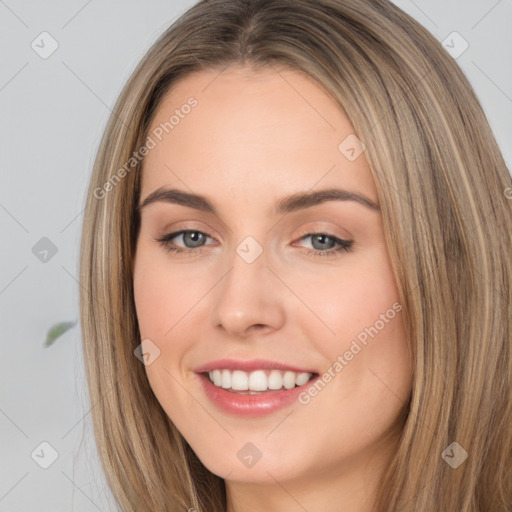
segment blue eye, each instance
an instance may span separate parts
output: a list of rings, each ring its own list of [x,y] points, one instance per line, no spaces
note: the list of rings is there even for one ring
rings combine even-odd
[[[192,230],[183,230],[167,234],[160,238],[156,239],[169,253],[200,253],[207,239],[210,238],[207,234],[200,231]],[[326,233],[308,233],[300,238],[300,240],[311,238],[313,249],[305,249],[306,253],[320,256],[329,255],[343,251],[348,252],[352,249],[354,242],[351,240],[345,240]],[[181,236],[185,247],[176,246],[171,240]]]

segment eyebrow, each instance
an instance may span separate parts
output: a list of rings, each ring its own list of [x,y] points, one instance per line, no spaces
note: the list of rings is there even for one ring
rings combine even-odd
[[[276,204],[275,211],[276,214],[284,214],[312,207],[328,201],[352,201],[374,211],[380,211],[380,207],[373,201],[362,194],[337,188],[332,188],[311,192],[297,193],[282,199]],[[148,195],[144,200],[137,208],[139,211],[146,206],[152,203],[159,202],[163,202],[181,205],[216,215],[217,211],[211,201],[204,196],[183,191],[176,189],[169,189],[165,187],[161,187]]]

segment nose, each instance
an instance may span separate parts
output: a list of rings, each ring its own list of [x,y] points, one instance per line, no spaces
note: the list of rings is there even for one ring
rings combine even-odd
[[[271,332],[281,328],[285,321],[285,299],[283,286],[267,266],[269,262],[265,249],[254,261],[249,262],[234,250],[229,260],[230,268],[212,294],[211,323],[217,329],[221,329],[235,338],[246,338],[257,332],[262,334],[267,331]]]

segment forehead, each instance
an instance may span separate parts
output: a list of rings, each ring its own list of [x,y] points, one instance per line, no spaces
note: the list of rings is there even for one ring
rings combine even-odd
[[[166,95],[156,112],[148,133],[156,144],[143,161],[142,196],[161,186],[183,186],[208,195],[222,190],[232,193],[236,190],[238,194],[263,192],[270,193],[279,189],[283,194],[310,189],[317,183],[322,186],[341,186],[361,192],[376,198],[376,190],[370,170],[363,155],[354,161],[348,160],[338,147],[354,130],[349,119],[338,105],[318,84],[301,72],[280,68],[266,68],[255,70],[249,67],[230,66],[226,69],[210,70],[195,72],[177,82]]]

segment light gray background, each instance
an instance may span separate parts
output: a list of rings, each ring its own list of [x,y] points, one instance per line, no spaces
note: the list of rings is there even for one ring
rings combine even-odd
[[[77,260],[84,196],[97,146],[111,109],[127,77],[148,48],[173,20],[195,2],[182,0],[125,1],[115,0],[34,1],[0,0],[0,37],[3,50],[0,83],[2,169],[0,195],[0,220],[3,236],[0,282],[0,305],[2,313],[2,354],[0,372],[0,511],[19,512],[116,510],[98,461],[92,433],[78,326],[64,335],[50,348],[42,347],[47,329],[55,322],[78,319]],[[455,30],[469,43],[469,47],[457,60],[475,88],[510,168],[512,157],[512,0],[402,0],[395,2],[430,30],[441,42]],[[42,59],[30,46],[44,30],[50,33],[60,46],[48,59]],[[58,451],[58,459],[47,469],[42,469],[30,455],[45,440]],[[32,248],[42,237],[47,237],[57,246],[57,253],[44,264],[32,253]],[[48,449],[38,448],[39,462],[50,455]]]

